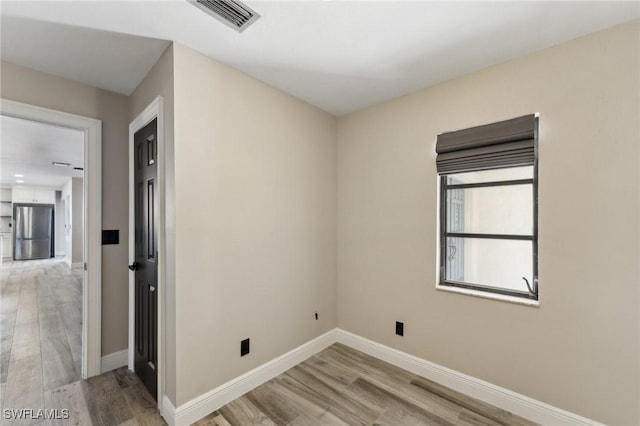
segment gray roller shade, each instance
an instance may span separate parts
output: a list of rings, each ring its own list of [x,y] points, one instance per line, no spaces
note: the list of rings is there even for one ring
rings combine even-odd
[[[437,138],[436,148],[437,156],[437,172],[442,174],[518,166],[534,165],[535,156],[535,144],[537,120],[534,114],[529,115],[499,122],[441,134]]]

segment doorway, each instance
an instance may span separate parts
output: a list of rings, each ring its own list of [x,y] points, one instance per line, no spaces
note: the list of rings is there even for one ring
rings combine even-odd
[[[2,99],[0,103],[0,115],[79,131],[84,150],[83,159],[83,179],[77,191],[79,198],[83,199],[83,206],[79,210],[79,223],[83,225],[82,238],[78,241],[76,249],[81,253],[80,261],[76,263],[81,280],[82,295],[81,354],[81,378],[87,378],[101,373],[101,241],[100,237],[101,221],[101,150],[101,121],[95,119],[62,112],[8,100]],[[56,205],[55,192],[48,194],[34,192],[32,200],[48,200],[44,204]],[[43,204],[36,201],[35,204]],[[67,211],[71,207],[67,205]]]
[[[134,347],[134,370],[152,396],[157,397],[157,300],[158,274],[157,227],[158,223],[157,192],[157,117],[134,134],[134,161],[135,201],[134,205],[135,231],[135,261],[129,267],[134,273],[135,286]]]
[[[129,356],[128,368],[138,375],[157,401],[158,407],[162,411],[164,375],[163,365],[164,353],[163,341],[164,325],[165,236],[164,229],[164,161],[163,98],[159,96],[130,124],[129,129],[129,258],[130,262],[129,287]]]

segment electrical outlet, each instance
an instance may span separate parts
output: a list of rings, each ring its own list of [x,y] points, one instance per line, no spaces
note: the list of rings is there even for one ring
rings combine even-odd
[[[318,312],[316,310],[315,315],[315,320],[318,320],[319,318]]]
[[[245,355],[249,354],[250,350],[250,339],[248,338],[241,341],[241,356],[245,356]]]
[[[402,322],[396,321],[396,327],[395,334],[401,336],[405,335],[404,334],[404,323]]]

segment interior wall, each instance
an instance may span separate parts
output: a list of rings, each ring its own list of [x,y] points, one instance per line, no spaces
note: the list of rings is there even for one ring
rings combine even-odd
[[[165,393],[176,407],[176,334],[175,327],[176,323],[175,306],[175,263],[174,174],[174,103],[173,62],[173,45],[170,45],[161,56],[148,74],[130,97],[130,114],[129,121],[133,121],[158,95],[163,97],[164,118],[165,180],[165,205],[160,207],[164,211],[165,221],[166,260],[164,269],[165,279],[165,332],[164,338],[165,344],[164,362],[165,380]]]
[[[103,229],[116,229],[120,231],[120,244],[103,246],[102,254],[102,354],[104,355],[126,349],[128,344],[127,338],[128,328],[127,322],[128,278],[126,265],[128,260],[126,239],[121,237],[128,234],[128,139],[129,105],[128,97],[3,61],[0,66],[0,94],[2,98],[102,120],[102,219]]]
[[[65,223],[65,203],[63,202],[61,190],[55,190],[55,234],[54,238],[55,242],[55,255],[57,256],[64,255],[65,251],[65,231],[64,227]]]
[[[638,21],[600,32],[340,118],[338,122],[338,326],[351,332],[564,409],[609,424],[639,424],[639,346],[638,225],[640,189],[639,164],[640,27]],[[539,245],[540,308],[530,307],[436,290],[437,268],[437,177],[435,165],[435,139],[439,133],[493,122],[536,112],[540,113]],[[394,336],[395,320],[405,321],[405,337]]]
[[[83,263],[83,251],[84,245],[83,241],[84,235],[84,219],[83,212],[84,208],[83,191],[83,178],[71,178],[71,186],[72,230],[71,234],[72,240],[72,264]]]
[[[64,232],[63,243],[65,254],[65,261],[70,267],[72,264],[73,243],[72,238],[72,228],[73,224],[72,219],[72,182],[71,178],[63,185],[61,195],[65,205],[64,218]]]
[[[320,110],[184,46],[174,44],[175,124],[175,180],[177,367],[177,405],[182,404],[336,327],[335,251],[336,247],[336,119]],[[240,340],[251,338],[251,354],[240,358]]]

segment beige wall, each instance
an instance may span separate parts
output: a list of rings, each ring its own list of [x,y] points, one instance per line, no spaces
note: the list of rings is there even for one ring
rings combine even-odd
[[[336,327],[335,255],[336,251],[336,120],[332,116],[183,46],[174,45],[175,99],[175,184],[177,363],[178,404],[182,404]],[[240,358],[240,340],[251,337],[251,354]],[[317,309],[319,320],[313,318]]]
[[[102,351],[104,355],[125,349],[127,345],[127,251],[126,236],[128,232],[128,140],[129,105],[127,97],[10,63],[2,62],[0,68],[0,97],[7,99],[102,120],[102,219],[103,229],[120,229],[121,244],[104,246],[102,252]]]
[[[639,424],[639,250],[637,238],[639,230],[639,74],[640,31],[638,21],[591,35],[338,119],[338,326],[390,346],[584,416],[610,424]],[[534,308],[435,290],[437,194],[434,145],[437,133],[506,119],[535,112],[540,112],[539,237],[540,308]],[[405,321],[405,338],[394,336],[394,320]]]
[[[164,271],[165,275],[166,296],[165,303],[166,312],[165,317],[165,323],[166,331],[164,337],[165,354],[164,352],[165,393],[175,405],[176,399],[176,385],[175,304],[175,266],[174,173],[173,151],[174,141],[174,124],[173,45],[170,45],[158,60],[152,69],[130,97],[131,108],[130,121],[134,120],[157,96],[163,96],[164,119],[165,177],[165,205],[161,207],[165,217],[166,254],[166,259]]]

